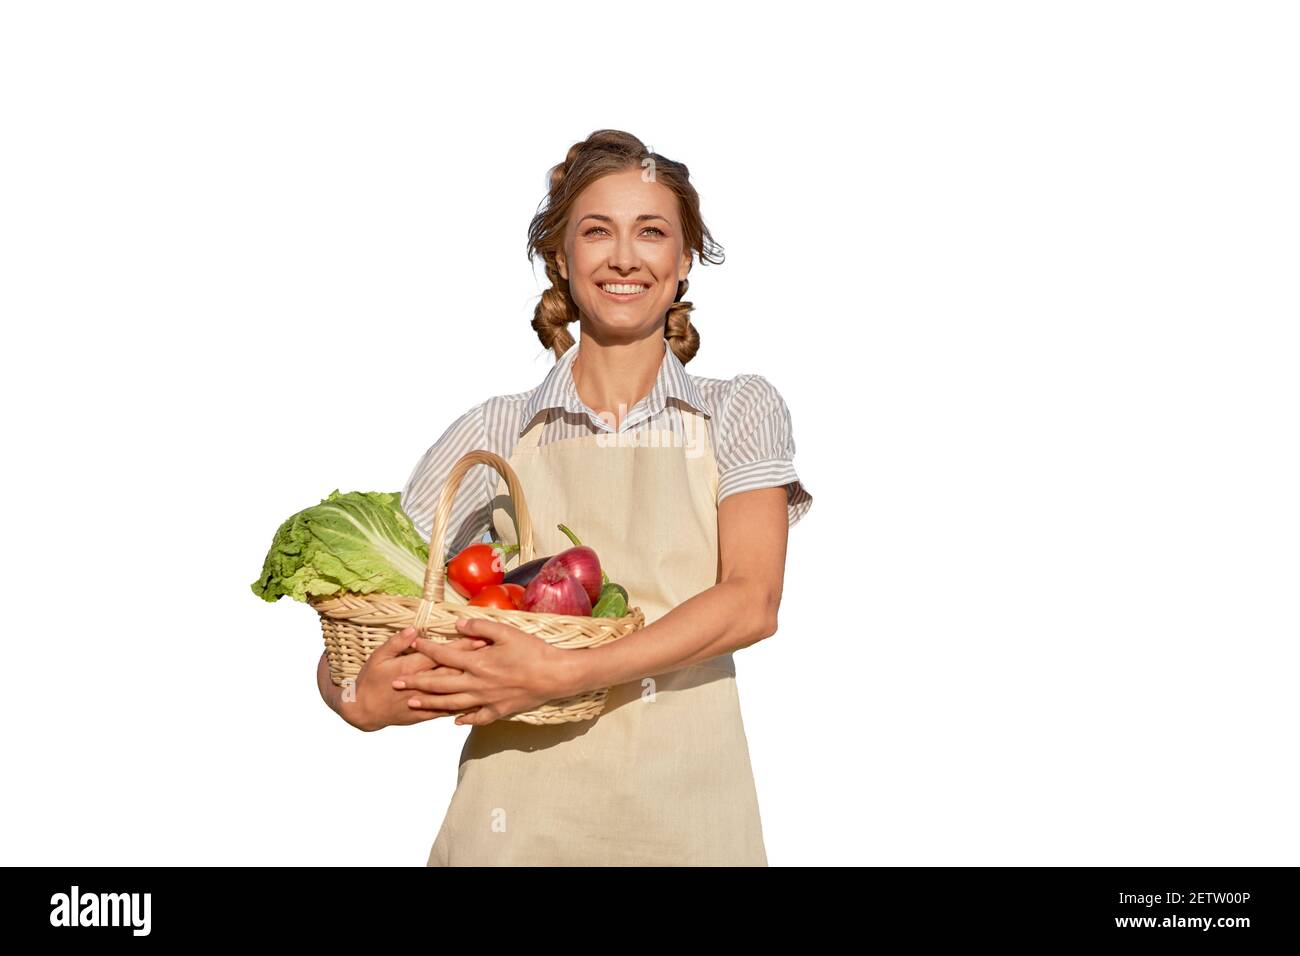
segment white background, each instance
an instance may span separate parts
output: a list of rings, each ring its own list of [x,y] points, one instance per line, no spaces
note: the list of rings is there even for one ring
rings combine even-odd
[[[452,792],[464,729],[445,721],[361,735],[331,713],[317,695],[318,619],[301,603],[263,604],[249,590],[279,522],[334,489],[396,490],[453,417],[489,395],[531,388],[551,364],[528,324],[546,278],[525,260],[525,233],[552,166],[595,128],[620,127],[688,167],[727,263],[693,270],[690,293],[702,339],[694,375],[765,374],[788,400],[812,511],[792,532],[779,634],[737,655],[739,681],[771,864],[1300,864],[1297,672],[1297,255],[1300,251],[1297,20],[1286,3],[515,5],[225,3],[6,4],[0,17],[0,289],[4,417],[4,864],[423,864]]]

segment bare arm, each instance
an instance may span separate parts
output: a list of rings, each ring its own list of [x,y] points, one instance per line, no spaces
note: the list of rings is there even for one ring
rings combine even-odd
[[[783,583],[788,534],[787,495],[784,486],[730,494],[718,505],[720,582],[693,597],[643,629],[617,641],[576,653],[568,651],[559,657],[568,669],[563,685],[574,694],[684,667],[751,645],[775,633]]]
[[[452,712],[422,710],[411,707],[408,703],[413,694],[399,692],[391,686],[394,679],[411,676],[426,671],[443,675],[460,675],[461,671],[451,668],[439,668],[430,658],[409,649],[416,633],[414,629],[407,629],[395,635],[373,653],[363,666],[353,685],[353,692],[344,698],[344,688],[334,684],[330,675],[327,651],[322,654],[317,670],[318,688],[326,704],[351,726],[366,732],[372,732],[388,726],[421,722],[447,715]],[[468,638],[453,641],[449,646],[467,650],[483,646],[484,641]]]
[[[788,529],[787,491],[778,486],[727,495],[718,507],[720,565],[719,582],[689,599],[643,629],[609,644],[579,651],[556,648],[541,639],[502,622],[471,618],[457,620],[458,633],[492,641],[487,647],[471,652],[417,638],[415,647],[456,677],[424,672],[393,682],[394,689],[420,691],[412,707],[459,711],[456,723],[480,725],[536,707],[547,701],[671,671],[751,645],[775,633],[783,581]]]
[[[325,703],[341,717],[346,718],[341,708],[342,704],[342,688],[334,684],[330,676],[328,658],[328,652],[323,652],[318,665],[317,674],[318,688]]]

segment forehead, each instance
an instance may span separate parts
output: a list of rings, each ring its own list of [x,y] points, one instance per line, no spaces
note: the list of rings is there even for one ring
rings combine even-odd
[[[650,213],[661,215],[672,221],[676,220],[677,211],[674,193],[658,181],[643,181],[641,169],[635,168],[603,176],[586,186],[575,199],[571,222],[591,213],[607,215],[617,220],[633,220],[638,215]]]

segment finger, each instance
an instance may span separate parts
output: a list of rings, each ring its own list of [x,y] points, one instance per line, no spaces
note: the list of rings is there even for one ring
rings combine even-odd
[[[462,712],[461,710],[432,707],[413,707],[409,701],[419,695],[413,694],[408,694],[400,699],[405,705],[403,716],[394,718],[397,723],[412,723],[442,717],[455,716]]]
[[[463,650],[467,650],[482,646],[490,642],[477,638],[466,636],[462,636],[445,642],[441,641],[433,642],[444,648],[450,647],[454,649]],[[413,649],[414,653],[421,653],[417,644],[413,643]],[[417,636],[419,639],[424,640],[422,636]]]
[[[462,648],[470,650],[477,649],[491,643],[491,641],[473,637],[466,636],[453,640],[448,646],[456,648]]]
[[[409,655],[414,655],[419,653],[414,638],[421,638],[425,637],[426,632],[418,628],[410,627],[398,633],[408,633],[412,636],[406,640],[406,647],[399,651],[400,654]]]
[[[474,661],[473,652],[462,646],[456,646],[458,642],[442,643],[418,637],[415,640],[415,645],[419,651],[439,664],[455,667],[461,670],[474,670],[471,665]]]
[[[478,689],[479,682],[474,678],[449,668],[441,669],[434,671],[427,671],[394,680],[393,687],[397,690],[410,689],[432,694],[441,694],[445,695],[468,692]]]
[[[422,693],[413,695],[407,700],[408,707],[415,709],[427,709],[447,711],[463,711],[482,706],[483,702],[477,694],[464,692],[445,695]]]
[[[458,725],[485,725],[496,719],[495,712],[493,709],[487,706],[483,706],[471,711],[457,715],[455,722]]]
[[[489,638],[494,642],[503,642],[513,639],[516,635],[516,629],[501,622],[480,618],[462,618],[457,620],[456,629],[462,634]]]
[[[400,657],[398,670],[400,674],[409,674],[434,669],[441,665],[417,649],[409,653]],[[469,638],[460,638],[445,646],[472,650],[485,645],[487,642]]]
[[[392,636],[372,652],[369,659],[377,659],[376,662],[395,657],[403,651],[412,646],[417,634],[416,628],[404,628]]]
[[[440,665],[421,654],[418,654],[419,661],[409,666],[401,667],[391,679],[397,681],[404,680],[415,674],[459,675],[465,673],[459,669],[444,665]]]
[[[416,649],[411,652],[399,658],[396,671],[399,676],[430,670],[440,665]]]

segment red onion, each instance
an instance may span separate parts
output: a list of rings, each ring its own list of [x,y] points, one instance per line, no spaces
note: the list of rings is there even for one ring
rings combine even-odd
[[[561,560],[567,552],[561,552],[550,559],[526,587],[523,602],[523,609],[532,612],[590,616],[592,609],[592,601],[585,586],[574,572],[570,562]],[[597,585],[600,581],[599,569],[597,564]]]
[[[557,554],[552,559],[566,566],[571,576],[577,579],[586,592],[593,606],[598,601],[603,584],[600,560],[594,549],[586,546],[575,546]]]
[[[607,581],[596,552],[592,549],[583,545],[573,532],[563,524],[558,524],[557,528],[573,542],[574,547],[558,554],[556,558],[564,558],[573,570],[573,574],[581,581],[593,606],[599,601],[603,586]]]

